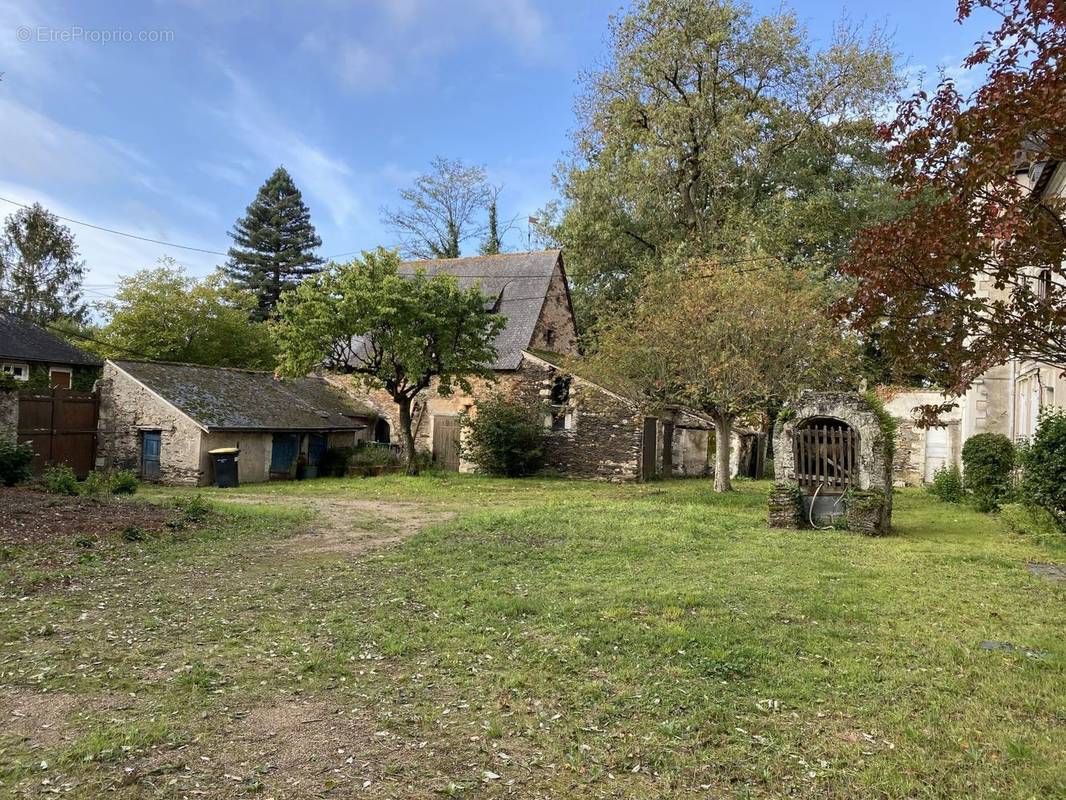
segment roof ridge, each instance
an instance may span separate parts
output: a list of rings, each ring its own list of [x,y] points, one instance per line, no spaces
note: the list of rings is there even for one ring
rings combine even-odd
[[[149,364],[169,366],[192,367],[202,369],[223,370],[231,372],[240,372],[254,374],[268,375],[273,376],[275,373],[269,370],[259,370],[243,367],[229,367],[217,365],[207,365],[188,362],[182,362],[161,360],[141,359],[113,358],[115,359],[107,359],[113,363]]]

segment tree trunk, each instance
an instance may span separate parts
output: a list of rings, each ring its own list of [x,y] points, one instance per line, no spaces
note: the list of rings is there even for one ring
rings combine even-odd
[[[406,475],[413,476],[418,474],[415,449],[415,442],[412,427],[412,417],[411,412],[412,400],[406,396],[396,399],[399,409],[399,420],[401,431],[404,454],[406,461]]]
[[[714,414],[716,450],[716,462],[714,480],[714,491],[719,492],[727,492],[732,490],[730,472],[731,438],[733,418],[731,414]]]

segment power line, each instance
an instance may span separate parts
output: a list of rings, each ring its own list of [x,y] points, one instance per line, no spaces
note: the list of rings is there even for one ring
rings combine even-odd
[[[108,233],[150,243],[162,245],[167,247],[201,253],[228,257],[230,253],[203,248],[179,244],[149,237],[142,236],[118,230],[57,214],[53,215],[63,221]],[[19,207],[28,209],[32,206],[0,196],[0,200]],[[352,251],[323,257],[328,260],[342,256],[355,254],[361,251]]]

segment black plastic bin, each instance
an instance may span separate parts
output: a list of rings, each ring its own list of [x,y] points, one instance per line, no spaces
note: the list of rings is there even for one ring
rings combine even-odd
[[[220,488],[230,488],[239,486],[238,472],[239,448],[220,448],[209,451],[214,465],[214,484]]]

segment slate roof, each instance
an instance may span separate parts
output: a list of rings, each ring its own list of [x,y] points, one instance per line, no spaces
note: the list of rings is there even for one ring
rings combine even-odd
[[[114,360],[113,364],[144,385],[209,431],[235,430],[290,431],[332,430],[357,430],[367,427],[367,420],[377,416],[376,412],[353,399],[342,390],[317,377],[277,380],[269,373],[248,370],[157,362]]]
[[[14,314],[0,311],[0,358],[7,360],[16,360],[28,362],[41,362],[60,365],[100,366],[103,361],[70,344],[59,336],[37,325],[21,319]]]
[[[499,370],[516,370],[521,362],[523,349],[528,348],[543,305],[556,264],[561,260],[559,249],[527,253],[513,253],[452,259],[428,260],[403,262],[399,272],[411,274],[420,269],[431,275],[446,273],[456,276],[462,289],[478,285],[500,314],[506,318],[506,325],[496,339],[497,359],[490,367]]]

